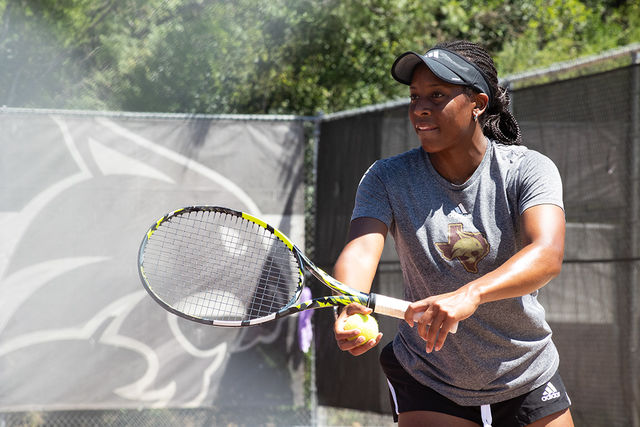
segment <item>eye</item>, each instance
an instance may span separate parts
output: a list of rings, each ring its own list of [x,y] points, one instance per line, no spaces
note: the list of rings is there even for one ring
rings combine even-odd
[[[427,92],[423,94],[425,99],[429,99],[433,101],[434,102],[438,101],[442,98],[446,97],[446,95],[443,91],[439,90],[432,90],[431,92]],[[420,98],[421,97],[419,94],[415,93],[411,93],[410,96],[410,101],[413,103],[417,102]]]

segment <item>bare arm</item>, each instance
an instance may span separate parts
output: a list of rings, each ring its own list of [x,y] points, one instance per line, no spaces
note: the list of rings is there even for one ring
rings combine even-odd
[[[539,205],[528,209],[522,214],[521,219],[525,246],[501,266],[489,273],[465,285],[453,292],[428,298],[411,304],[405,315],[405,320],[412,326],[414,313],[424,312],[418,324],[420,334],[426,341],[427,352],[440,349],[446,340],[447,334],[455,323],[471,316],[480,304],[493,301],[526,295],[542,287],[560,273],[564,251],[565,220],[563,210],[555,205]],[[428,323],[433,327],[427,328]]]
[[[358,218],[351,222],[347,243],[336,261],[334,268],[334,277],[351,287],[369,293],[383,249],[387,232],[387,228],[385,224],[373,218]]]
[[[371,218],[359,218],[352,221],[349,232],[348,241],[338,258],[334,267],[334,277],[338,280],[355,289],[369,293],[383,249],[387,231],[386,225],[378,220]],[[364,343],[360,341],[348,341],[359,334],[357,330],[344,331],[344,322],[349,315],[357,313],[369,314],[372,310],[358,304],[351,304],[341,312],[334,325],[334,331],[339,348],[354,355],[360,355],[377,345],[383,334],[378,335],[377,339]]]

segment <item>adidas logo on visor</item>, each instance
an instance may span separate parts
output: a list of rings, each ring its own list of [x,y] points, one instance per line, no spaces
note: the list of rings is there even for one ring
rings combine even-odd
[[[431,58],[448,60],[449,62],[454,63],[454,61],[445,54],[443,54],[441,59],[440,51],[438,50],[433,50],[426,53],[426,56]],[[463,79],[457,76],[452,76],[450,80],[459,82],[463,82]],[[454,64],[457,66],[463,69],[467,69],[469,67],[464,67],[463,65],[459,64]]]

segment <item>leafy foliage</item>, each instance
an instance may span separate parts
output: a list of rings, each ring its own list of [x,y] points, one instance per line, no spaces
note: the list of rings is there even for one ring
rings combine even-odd
[[[426,3],[403,0],[271,0],[264,2],[237,0],[0,0],[0,106],[200,113],[288,113],[313,115],[320,111],[331,112],[368,105],[404,96],[406,89],[389,77],[389,68],[396,56],[407,50],[421,51],[443,39],[465,38],[485,45],[494,55],[501,75],[518,72],[640,41],[640,4],[636,1],[552,0],[434,0]]]

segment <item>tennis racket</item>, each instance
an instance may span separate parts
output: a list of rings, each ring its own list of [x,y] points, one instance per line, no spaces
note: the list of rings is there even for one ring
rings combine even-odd
[[[326,307],[343,306],[356,302],[371,308],[377,313],[402,319],[410,302],[373,293],[368,294],[351,288],[335,279],[313,264],[281,231],[252,215],[222,207],[208,206],[192,206],[176,210],[162,217],[151,226],[144,237],[139,250],[138,261],[139,273],[144,289],[166,310],[186,319],[215,326],[240,327],[256,325],[306,310]],[[304,287],[305,269],[330,289],[340,294],[299,302]]]

